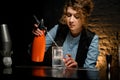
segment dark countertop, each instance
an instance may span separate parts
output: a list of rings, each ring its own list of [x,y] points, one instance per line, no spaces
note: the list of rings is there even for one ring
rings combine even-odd
[[[23,79],[36,80],[40,79],[39,80],[43,79],[41,80],[46,79],[44,80],[49,79],[55,80],[58,79],[62,79],[77,80],[104,80],[102,79],[107,80],[111,80],[116,79],[114,80],[119,80],[119,74],[119,70],[112,70],[112,72],[108,74],[109,73],[105,71],[107,70],[90,69],[80,68],[79,69],[73,68],[55,68],[44,66],[14,66],[16,67],[0,68],[0,80],[21,80]],[[106,73],[106,75],[101,75],[104,73]],[[114,75],[114,73],[118,74],[118,75]]]

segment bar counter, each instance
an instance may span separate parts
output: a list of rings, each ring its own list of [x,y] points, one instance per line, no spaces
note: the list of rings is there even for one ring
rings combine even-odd
[[[85,69],[85,68],[78,68],[77,70],[76,68],[52,68],[52,67],[48,67],[48,66],[26,66],[24,65],[24,66],[15,66],[15,67],[2,68],[0,69],[0,80],[21,80],[24,79],[24,80],[27,79],[27,80],[44,80],[45,79],[46,80],[46,79],[52,79],[52,80],[56,80],[57,79],[61,80],[61,79],[66,79],[67,80],[68,79],[68,80],[119,80],[119,70],[113,71],[112,73],[113,73],[113,75],[111,75],[111,73],[106,72],[106,70],[103,70],[103,71],[97,69]],[[117,75],[114,75],[114,73],[113,72],[115,72]],[[105,75],[104,73],[106,73]],[[103,75],[102,74],[103,74]],[[114,76],[113,75],[114,75]],[[115,79],[116,78],[116,79]]]

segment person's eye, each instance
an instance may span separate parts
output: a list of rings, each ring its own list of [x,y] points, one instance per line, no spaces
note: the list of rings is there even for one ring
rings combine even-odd
[[[65,14],[68,16],[66,17],[71,17],[71,14],[69,13]]]
[[[75,15],[75,18],[78,19],[80,18],[80,15]]]

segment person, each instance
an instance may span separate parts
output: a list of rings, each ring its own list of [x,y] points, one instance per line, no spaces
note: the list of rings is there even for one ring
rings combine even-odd
[[[57,44],[58,46],[62,46],[63,48],[63,52],[64,56],[67,56],[67,58],[64,58],[63,61],[66,67],[71,68],[78,68],[82,67],[87,68],[95,68],[96,66],[97,60],[99,53],[98,46],[99,42],[99,38],[97,34],[96,33],[89,30],[88,27],[89,27],[88,24],[87,19],[91,14],[92,10],[93,12],[94,5],[92,0],[66,0],[65,4],[63,8],[63,13],[58,23],[48,31],[51,36]],[[43,63],[44,65],[51,66],[52,62],[51,63],[52,53],[51,49],[53,45],[54,45],[52,40],[51,39],[47,33],[46,36],[46,50]],[[38,28],[37,28],[38,26],[37,24],[33,24],[35,25],[33,26],[38,29],[34,29],[33,28],[32,32],[35,36],[39,36],[43,34],[45,34]]]

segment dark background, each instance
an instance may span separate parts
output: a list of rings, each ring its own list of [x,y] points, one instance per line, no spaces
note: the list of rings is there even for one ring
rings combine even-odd
[[[33,25],[35,22],[33,17],[34,13],[38,18],[40,20],[42,18],[44,18],[45,24],[46,27],[47,25],[48,31],[52,26],[57,23],[61,15],[60,15],[62,11],[61,10],[65,0],[48,0],[30,1],[16,1],[18,0],[11,2],[13,1],[3,1],[1,0],[0,3],[1,3],[0,8],[0,24],[4,24],[3,23],[7,24],[9,29],[12,41],[13,48],[13,52],[14,52],[12,56],[13,58],[13,63],[16,65],[24,65],[31,64],[31,58],[30,53],[29,55],[27,51],[28,49],[28,45],[32,42],[33,38],[32,32],[33,26]],[[108,12],[114,12],[116,13],[112,15],[118,15],[118,17],[116,18],[112,17],[114,20],[110,22],[120,23],[118,22],[120,18],[119,14],[120,12],[119,3],[120,1],[118,0],[94,0],[95,4],[95,9],[93,13],[92,17],[105,16],[105,17],[112,16],[111,14],[107,13]],[[119,28],[118,26],[117,28]]]
[[[32,31],[34,22],[35,23],[36,23],[33,17],[33,15],[36,15],[40,21],[41,17],[42,18],[44,19],[45,25],[48,29],[48,30],[55,24],[56,24],[58,19],[59,19],[61,12],[62,6],[64,2],[64,0],[41,0],[37,1],[33,1],[29,2],[23,1],[17,1],[11,2],[5,1],[1,1],[0,10],[0,24],[7,24],[8,26],[12,41],[13,55],[12,54],[13,64],[18,65],[24,65],[31,64],[31,56],[32,55],[28,54],[28,45],[32,42],[33,38]]]

